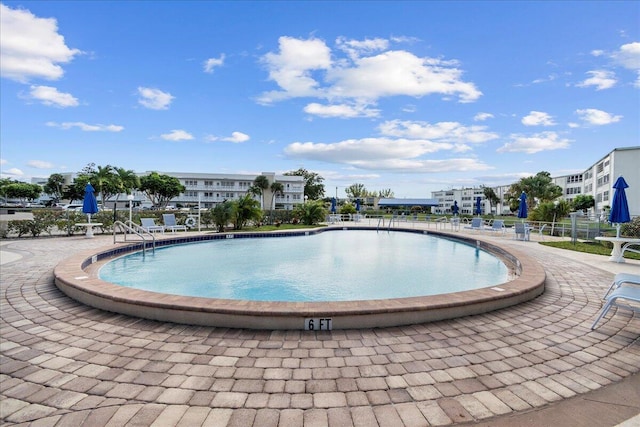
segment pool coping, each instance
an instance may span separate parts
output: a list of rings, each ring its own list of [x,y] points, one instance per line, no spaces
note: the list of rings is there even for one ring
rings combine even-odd
[[[142,248],[142,242],[122,243],[79,253],[60,262],[54,270],[56,286],[68,296],[87,305],[107,311],[154,320],[185,324],[234,328],[302,330],[309,327],[308,319],[325,319],[322,324],[315,323],[313,328],[351,329],[400,326],[449,319],[487,312],[515,305],[534,298],[544,292],[545,272],[541,265],[522,251],[512,248],[507,249],[495,242],[489,242],[479,237],[462,236],[453,233],[397,227],[392,230],[436,236],[466,243],[487,251],[500,258],[517,278],[496,286],[440,295],[389,299],[328,302],[267,302],[180,296],[127,288],[103,281],[98,278],[99,267],[113,258]],[[232,238],[262,238],[312,234],[321,232],[359,229],[376,230],[376,227],[356,226],[342,226],[318,229],[257,233],[210,233],[206,234],[176,233],[158,239],[157,246]]]

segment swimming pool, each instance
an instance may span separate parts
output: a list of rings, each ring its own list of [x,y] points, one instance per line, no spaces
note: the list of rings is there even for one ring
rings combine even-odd
[[[338,230],[304,236],[251,239],[228,239],[192,244],[165,247],[145,256],[140,252],[124,256],[107,263],[100,269],[99,276],[102,280],[133,288],[176,295],[258,301],[279,301],[298,302],[367,300],[424,296],[477,289],[506,282],[510,274],[504,262],[486,251],[465,243],[435,236],[395,231],[387,232],[374,232],[366,230]]]
[[[497,256],[506,266],[512,279],[499,284],[472,290],[425,296],[365,300],[300,302],[241,300],[175,295],[120,286],[101,279],[98,273],[103,266],[116,258],[142,250],[144,246],[142,242],[126,242],[77,253],[60,262],[54,270],[55,284],[66,295],[89,306],[120,314],[165,322],[232,328],[296,330],[352,329],[396,326],[421,323],[473,315],[507,307],[532,299],[544,292],[545,272],[542,266],[516,245],[510,245],[506,239],[486,240],[483,236],[452,232],[396,226],[395,231],[414,233],[421,237],[432,235],[465,243],[470,246]],[[366,229],[375,234],[378,229],[361,225],[347,226],[339,225],[321,229],[288,231],[265,233],[172,233],[157,237],[156,247],[226,240],[248,240],[255,241],[279,237],[321,234],[332,229],[336,232]],[[448,263],[455,268],[462,268],[449,258]],[[399,287],[399,283],[390,283],[388,287]],[[349,257],[357,259],[357,252]]]

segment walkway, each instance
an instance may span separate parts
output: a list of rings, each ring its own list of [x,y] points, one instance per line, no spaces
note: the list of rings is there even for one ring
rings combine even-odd
[[[172,426],[408,426],[474,423],[484,426],[596,425],[609,427],[625,421],[638,425],[640,410],[640,322],[625,310],[605,318],[595,332],[589,328],[601,305],[601,297],[616,270],[640,271],[640,263],[614,264],[592,257],[490,235],[508,245],[524,246],[546,267],[548,288],[541,298],[497,312],[454,320],[393,328],[321,332],[240,330],[158,323],[94,310],[65,297],[53,284],[52,268],[73,252],[112,243],[108,235],[90,239],[80,237],[6,240],[0,249],[18,254],[20,258],[1,256],[0,416],[3,425]]]

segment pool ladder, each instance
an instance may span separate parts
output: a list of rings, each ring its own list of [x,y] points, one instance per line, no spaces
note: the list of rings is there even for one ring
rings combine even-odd
[[[127,236],[131,235],[135,235],[139,237],[142,241],[142,248],[143,258],[146,253],[148,239],[150,239],[152,246],[152,252],[155,253],[156,240],[154,235],[139,225],[131,221],[127,221],[125,222],[118,221],[114,222],[113,230],[114,244],[117,243],[117,238],[119,229],[123,230],[123,235],[124,237],[123,242],[128,242]]]
[[[387,231],[390,231],[393,226],[394,220],[397,222],[399,221],[396,217],[395,215],[389,219],[387,227]],[[377,229],[378,232],[382,226],[383,230],[385,226],[385,221],[384,217],[380,217],[378,220]]]

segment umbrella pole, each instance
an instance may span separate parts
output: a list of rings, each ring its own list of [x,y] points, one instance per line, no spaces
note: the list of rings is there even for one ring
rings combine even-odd
[[[621,225],[622,224],[618,223],[616,225],[616,238],[619,238],[620,236],[620,231]]]

